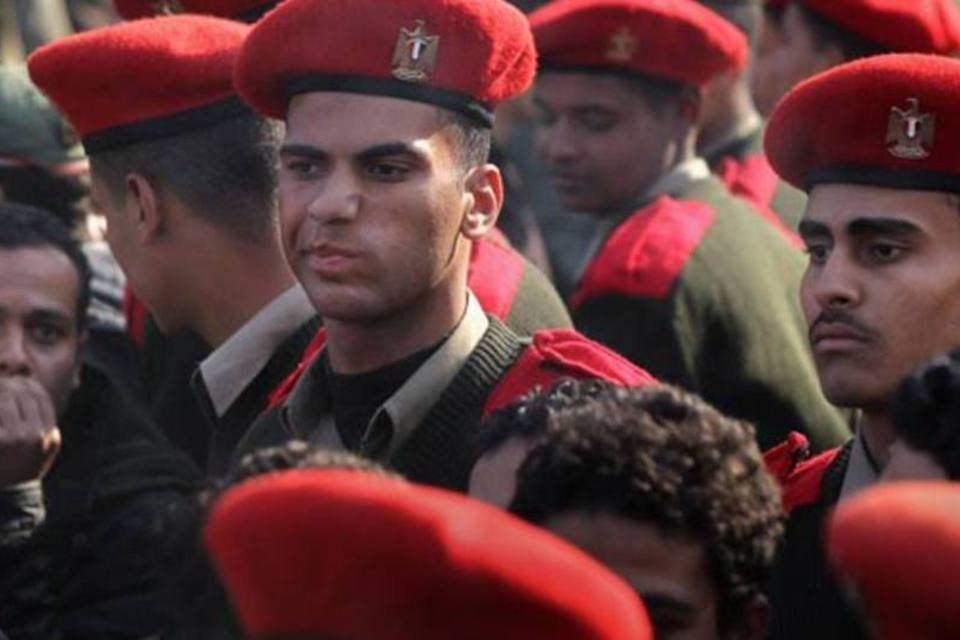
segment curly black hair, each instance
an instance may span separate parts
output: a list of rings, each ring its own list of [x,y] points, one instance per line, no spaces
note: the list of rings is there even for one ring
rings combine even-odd
[[[579,381],[569,378],[564,378],[554,383],[552,387],[545,392],[538,387],[506,407],[491,414],[485,421],[478,440],[479,448],[481,456],[497,450],[507,442],[516,438],[532,441],[548,429],[554,414],[582,405],[613,388],[611,383],[599,380],[589,380]]]
[[[779,489],[765,467],[755,439],[755,429],[748,423],[725,417],[696,396],[665,384],[640,388],[609,387],[577,405],[550,415],[549,426],[534,444],[518,475],[518,487],[509,511],[539,525],[558,515],[578,511],[601,512],[655,525],[667,533],[685,536],[704,544],[711,576],[719,597],[718,622],[723,631],[736,629],[746,605],[760,592],[769,575],[783,530],[783,514]]]
[[[932,360],[917,368],[903,380],[891,401],[890,410],[897,435],[913,448],[931,455],[944,469],[951,480],[960,480],[960,347]]]

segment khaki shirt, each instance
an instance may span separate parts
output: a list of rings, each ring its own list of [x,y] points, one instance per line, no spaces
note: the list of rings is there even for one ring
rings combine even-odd
[[[489,327],[489,321],[473,294],[469,294],[466,310],[462,319],[440,347],[376,412],[368,425],[362,438],[359,453],[375,459],[387,460],[394,454],[424,419],[467,361]],[[290,432],[302,438],[308,436],[311,443],[326,449],[344,450],[345,446],[336,427],[321,354],[310,365],[281,410],[281,418]]]

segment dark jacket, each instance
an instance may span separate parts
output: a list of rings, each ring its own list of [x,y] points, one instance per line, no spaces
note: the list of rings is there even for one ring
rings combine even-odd
[[[200,479],[197,470],[184,458],[175,452],[118,387],[104,375],[88,367],[83,370],[81,385],[61,422],[64,445],[53,468],[41,485],[47,518],[27,536],[4,536],[0,554],[17,553],[16,570],[0,578],[0,624],[14,640],[61,638],[67,640],[100,640],[141,638],[157,632],[163,626],[169,611],[159,596],[160,576],[155,551],[162,536],[159,523],[165,511],[194,493]],[[19,498],[21,512],[37,499],[37,493]],[[21,515],[20,523],[29,523],[30,517]]]
[[[785,489],[785,505],[789,510],[784,539],[774,569],[769,590],[772,613],[772,621],[767,637],[771,640],[782,640],[818,638],[842,638],[846,640],[866,640],[867,636],[830,568],[826,557],[823,534],[827,517],[839,499],[853,447],[853,439],[833,454],[825,454],[823,470],[808,470],[803,475],[822,473],[816,485],[811,485],[809,497],[799,495],[788,479]]]

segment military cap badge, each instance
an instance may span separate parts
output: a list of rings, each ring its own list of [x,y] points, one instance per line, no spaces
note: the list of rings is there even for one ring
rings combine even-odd
[[[892,106],[889,118],[886,137],[886,143],[889,153],[897,158],[909,160],[920,160],[929,157],[934,141],[936,121],[936,116],[932,113],[921,113],[918,99],[910,97],[907,101],[908,108],[904,110],[896,106]]]
[[[401,28],[396,45],[392,62],[393,68],[393,76],[400,80],[410,82],[424,82],[428,80],[436,65],[439,43],[439,36],[428,35],[424,20],[417,20],[414,29]]]

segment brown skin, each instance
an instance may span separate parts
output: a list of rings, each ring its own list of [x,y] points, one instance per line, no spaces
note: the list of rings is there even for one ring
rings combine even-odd
[[[956,196],[935,192],[900,190],[871,186],[828,184],[813,188],[801,231],[811,259],[801,285],[801,300],[811,333],[811,343],[823,391],[833,404],[863,409],[862,426],[871,452],[884,463],[894,436],[886,406],[902,378],[917,366],[960,343],[960,207]]]
[[[309,93],[295,97],[288,107],[286,137],[280,153],[279,193],[283,244],[290,265],[325,321],[328,351],[333,369],[344,374],[372,371],[440,341],[459,321],[465,311],[470,245],[493,229],[503,201],[503,183],[498,169],[491,164],[466,169],[457,161],[449,128],[434,106],[399,99],[343,93]]]
[[[79,353],[84,337],[78,322],[79,276],[70,259],[57,249],[40,247],[0,251],[0,487],[42,477],[53,463],[60,446],[60,434],[56,426],[57,418],[65,410],[70,395],[79,383]]]
[[[667,535],[654,525],[632,521],[612,514],[572,512],[551,518],[546,524],[547,529],[581,548],[616,573],[635,589],[644,602],[654,626],[657,640],[718,640],[725,637],[718,629],[718,596],[709,575],[705,553],[702,544],[676,535]],[[726,637],[761,638],[762,632],[755,635],[730,635]]]
[[[621,78],[592,74],[547,72],[537,80],[534,97],[537,114],[536,145],[554,177],[554,183],[563,205],[571,211],[604,214],[632,208],[640,197],[662,176],[679,163],[693,157],[699,104],[692,103],[661,111],[653,109],[639,90]]]
[[[477,462],[471,472],[468,492],[471,497],[505,509],[509,506],[516,491],[517,473],[530,450],[530,442],[524,438],[515,437],[504,443],[499,447],[483,455]]]
[[[285,261],[277,237],[258,244],[240,241],[208,223],[168,189],[142,174],[133,172],[126,175],[123,194],[114,194],[98,173],[95,159],[91,176],[91,201],[107,220],[106,240],[135,293],[147,305],[163,332],[195,331],[213,348],[220,345],[266,305],[294,284],[295,280]]]
[[[769,115],[782,97],[802,81],[844,62],[844,56],[841,50],[833,45],[818,50],[799,9],[788,3],[779,24],[766,20],[752,70],[751,81],[753,96],[759,111],[765,116]]]

